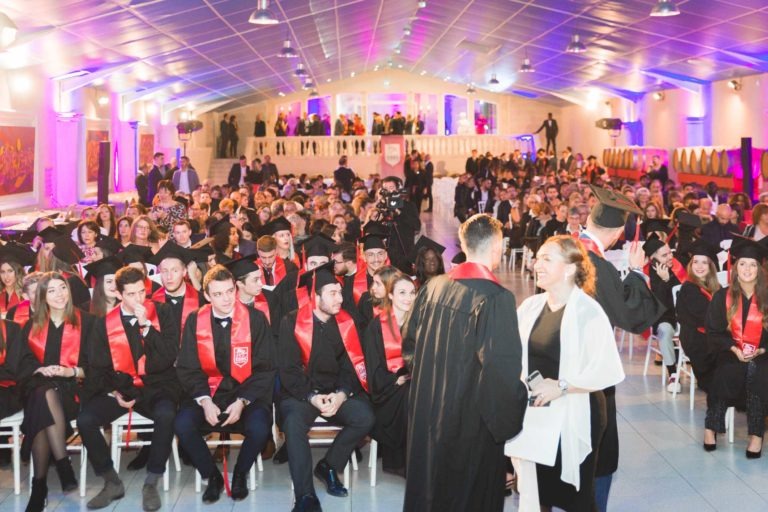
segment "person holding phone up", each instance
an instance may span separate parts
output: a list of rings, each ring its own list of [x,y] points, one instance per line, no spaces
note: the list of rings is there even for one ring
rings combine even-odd
[[[545,292],[526,299],[517,310],[519,329],[523,347],[522,376],[529,386],[530,398],[521,434],[507,443],[505,453],[513,458],[517,473],[521,512],[547,510],[556,507],[569,511],[595,511],[594,482],[598,448],[607,423],[605,398],[601,390],[619,383],[625,378],[610,322],[606,314],[592,296],[595,292],[595,270],[582,243],[567,234],[548,239],[537,252],[535,268],[538,286]]]

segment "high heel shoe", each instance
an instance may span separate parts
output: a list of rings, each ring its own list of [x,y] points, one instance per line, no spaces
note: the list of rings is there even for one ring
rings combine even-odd
[[[716,450],[717,446],[717,435],[715,432],[715,443],[710,444],[705,442],[703,443],[703,447],[706,452],[711,452]]]
[[[745,453],[746,453],[746,458],[749,459],[757,459],[761,458],[762,452],[762,447],[761,450],[757,452],[754,452],[747,449]]]

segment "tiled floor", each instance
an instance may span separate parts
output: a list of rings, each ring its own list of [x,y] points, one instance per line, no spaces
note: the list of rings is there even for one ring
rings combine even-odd
[[[736,414],[736,442],[732,445],[720,438],[717,452],[707,454],[700,448],[704,414],[704,396],[697,392],[695,411],[688,409],[688,381],[683,382],[684,393],[674,399],[660,386],[659,367],[652,367],[647,378],[642,376],[642,364],[645,354],[645,343],[637,344],[632,362],[625,351],[622,355],[628,377],[618,388],[619,427],[621,442],[621,457],[609,504],[609,510],[618,512],[647,511],[701,512],[714,510],[747,512],[768,510],[768,458],[748,462],[744,455],[746,432],[744,415]],[[194,493],[194,472],[185,466],[180,474],[171,469],[171,487],[169,493],[161,493],[165,510],[183,511],[202,510],[210,512],[256,510],[266,512],[291,510],[292,494],[287,465],[276,466],[267,460],[264,472],[258,474],[258,487],[245,501],[235,504],[226,498],[213,505],[203,505],[199,494]],[[380,472],[377,487],[369,487],[369,472],[364,461],[349,483],[351,495],[345,499],[331,497],[318,491],[325,511],[390,512],[402,509],[403,480]],[[49,481],[51,488],[49,511],[87,510],[84,503],[100,489],[101,481],[88,471],[88,498],[80,499],[76,493],[65,497],[58,492],[55,472],[51,471]],[[433,215],[439,222],[426,219],[426,233],[447,246],[446,257],[447,262],[457,250],[454,240],[456,225],[450,218],[450,213],[437,207]],[[107,510],[131,512],[141,510],[141,487],[144,475],[123,470],[119,472],[127,485],[126,497]],[[26,480],[20,496],[13,495],[11,469],[2,469],[0,473],[0,512],[24,510],[27,498]],[[499,273],[503,283],[511,288],[520,300],[532,292],[532,284],[521,280],[518,274],[503,270]],[[517,510],[516,500],[509,497],[505,511]],[[315,459],[321,457],[322,449],[314,449]],[[133,457],[127,455],[124,464]]]

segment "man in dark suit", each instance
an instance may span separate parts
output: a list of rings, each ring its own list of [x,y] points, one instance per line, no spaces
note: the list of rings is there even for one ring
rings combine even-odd
[[[669,181],[668,172],[667,166],[663,164],[659,155],[654,155],[652,158],[652,164],[650,169],[647,175],[651,181],[658,179],[662,184],[662,186],[666,185],[667,181]]]
[[[478,169],[478,149],[473,149],[470,156],[467,160],[465,166],[465,172],[473,176],[477,173]]]
[[[423,196],[428,202],[428,207],[424,212],[432,212],[433,206],[432,188],[434,179],[434,166],[431,160],[431,156],[427,153],[424,158],[424,169],[422,178],[424,190],[423,191]]]
[[[720,243],[724,240],[728,240],[733,239],[733,234],[740,234],[738,226],[731,222],[731,217],[732,209],[726,202],[717,206],[716,211],[716,218],[701,227],[702,239],[707,242],[713,247],[720,247]]]
[[[548,112],[548,118],[544,121],[539,129],[533,133],[537,134],[543,129],[545,130],[546,144],[546,150],[548,153],[551,143],[553,151],[556,153],[556,138],[558,134],[558,126],[556,120],[553,119],[553,114]]]
[[[251,182],[255,182],[255,176],[252,175],[251,169],[247,164],[247,158],[242,154],[239,159],[239,163],[233,164],[229,173],[227,182],[232,190],[238,189],[241,184],[246,184]]]
[[[575,159],[572,154],[572,150],[570,146],[568,146],[565,151],[562,152],[562,157],[559,162],[559,171],[566,171],[569,175],[572,174],[575,169],[576,165]]]
[[[145,206],[151,206],[147,203],[148,191],[148,179],[146,175],[143,170],[139,169],[137,172],[135,180],[135,185],[138,195],[140,203]]]
[[[277,183],[279,178],[279,174],[277,168],[275,164],[271,162],[271,157],[265,154],[264,159],[262,166],[261,174],[262,182],[265,186],[270,183]]]
[[[254,137],[258,138],[262,138],[266,137],[266,122],[262,119],[260,114],[257,114],[255,123],[254,128]],[[259,150],[259,154],[263,154],[264,150],[265,143],[260,140],[258,144]]]
[[[166,168],[164,164],[164,154],[161,152],[156,152],[153,156],[154,164],[148,173],[147,201],[146,205],[151,206],[154,198],[157,192],[157,184],[164,179]]]
[[[394,116],[390,122],[390,131],[392,135],[403,135],[405,132],[405,119],[402,115],[400,111],[396,111]]]
[[[227,149],[229,146],[229,121],[228,117],[229,115],[225,113],[220,123],[220,141],[219,158],[226,158],[227,154]]]
[[[416,125],[416,134],[420,135],[424,133],[425,128],[425,124],[421,117],[421,113],[417,116]]]

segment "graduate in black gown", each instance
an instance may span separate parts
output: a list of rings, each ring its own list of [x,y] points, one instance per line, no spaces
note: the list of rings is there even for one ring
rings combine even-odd
[[[406,436],[407,430],[408,396],[410,389],[410,377],[402,358],[402,344],[401,327],[415,300],[416,288],[412,278],[396,270],[384,283],[385,297],[380,306],[380,312],[369,324],[363,336],[363,343],[370,393],[376,419],[372,435],[379,443],[384,471],[405,477]]]
[[[716,250],[703,240],[698,240],[689,246],[688,253],[690,260],[687,270],[688,278],[682,285],[678,294],[676,305],[677,316],[680,327],[679,339],[685,354],[689,359],[699,388],[706,392],[709,388],[716,356],[707,340],[706,331],[706,316],[713,294],[721,288],[717,276],[717,266],[718,260]]]
[[[71,431],[70,422],[76,418],[80,404],[88,399],[81,391],[80,381],[88,370],[88,340],[94,324],[94,317],[74,307],[67,279],[60,272],[49,272],[44,275],[38,284],[33,315],[22,330],[21,339],[27,341],[16,344],[11,355],[12,365],[17,376],[24,404],[24,420],[21,427],[24,437],[22,445],[22,458],[28,458],[31,451],[34,467],[34,476],[27,512],[44,510],[48,490],[46,481],[50,458],[52,455],[64,492],[71,492],[79,487],[66,450],[67,434]]]
[[[599,202],[593,208],[587,220],[586,230],[580,233],[579,238],[586,248],[596,271],[596,299],[607,315],[612,325],[631,333],[639,334],[655,323],[665,311],[665,307],[651,292],[643,272],[646,258],[640,244],[633,244],[630,251],[629,260],[630,271],[623,279],[614,265],[605,259],[604,252],[617,242],[623,233],[627,217],[630,212],[642,214],[641,210],[629,199],[617,192],[590,186]],[[605,512],[613,474],[618,468],[619,447],[616,414],[615,388],[611,387],[604,390],[606,400],[607,420],[606,430],[599,448],[595,484],[596,503],[599,511]]]
[[[76,267],[77,263],[84,258],[84,254],[68,235],[62,235],[55,239],[54,247],[51,253],[51,263],[53,271],[58,271],[62,273],[66,279],[73,299],[74,306],[85,311],[89,311],[91,295],[89,289]]]
[[[290,272],[280,282],[275,289],[275,294],[279,301],[279,310],[282,316],[303,306],[307,302],[310,291],[308,286],[308,282],[301,279],[307,272],[326,264],[330,261],[331,254],[335,247],[334,241],[323,234],[316,234],[307,239],[302,243],[301,252],[304,261],[304,265],[301,271]]]
[[[725,413],[729,406],[745,403],[749,439],[746,450],[746,456],[749,460],[761,457],[768,395],[768,358],[765,354],[768,349],[768,332],[765,327],[768,320],[768,278],[762,265],[768,256],[765,247],[749,239],[739,237],[734,239],[730,252],[733,263],[728,287],[721,289],[714,294],[708,310],[706,327],[708,340],[716,358],[714,373],[707,397],[707,412],[705,422],[704,447],[706,451],[716,450],[716,433],[725,433]]]
[[[499,283],[492,271],[499,263],[502,251],[502,224],[489,216],[478,213],[460,227],[459,236],[468,260],[445,275],[434,277],[419,292],[403,327],[403,358],[412,378],[409,399],[409,429],[407,439],[407,472],[404,511],[502,511],[504,504],[505,459],[503,443],[520,432],[527,402],[527,392],[521,380],[521,341],[519,336],[514,295]]]
[[[355,274],[344,278],[343,292],[344,298],[344,309],[352,314],[362,333],[373,317],[373,299],[370,293],[371,286],[373,285],[374,275],[381,268],[388,265],[387,249],[384,236],[377,232],[367,234],[360,239],[363,251],[363,260],[359,262],[358,269]]]
[[[239,300],[248,307],[262,311],[273,332],[273,336],[277,338],[277,329],[272,323],[278,324],[277,320],[279,315],[278,305],[274,294],[263,287],[263,269],[257,264],[255,254],[228,263],[225,265],[235,278]]]
[[[12,347],[21,342],[20,334],[22,329],[18,324],[7,320],[0,320],[0,419],[5,418],[21,410],[21,403],[18,389],[16,385],[16,378],[10,363],[8,354],[13,351]]]

